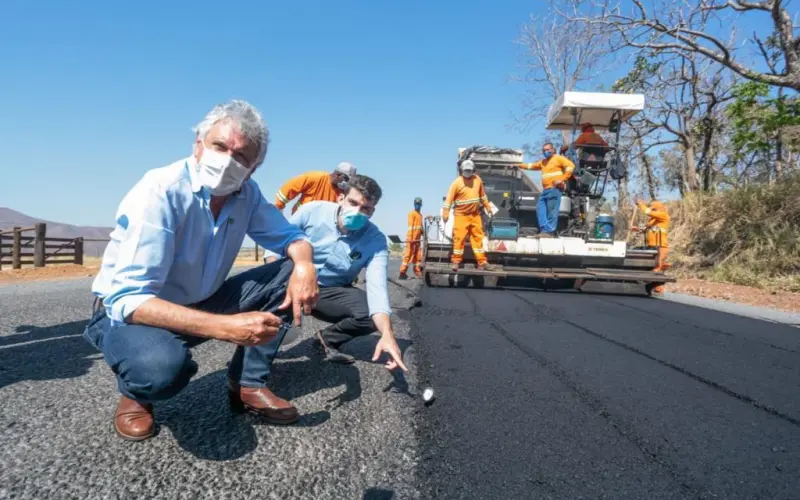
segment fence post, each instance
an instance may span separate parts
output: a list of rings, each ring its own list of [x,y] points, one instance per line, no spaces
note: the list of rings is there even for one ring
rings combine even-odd
[[[254,247],[255,253],[255,261],[258,262],[259,245],[256,242]]]
[[[13,227],[12,254],[12,269],[21,269],[21,227]]]
[[[35,226],[34,257],[34,267],[45,267],[45,253],[46,223],[37,223]]]
[[[84,248],[84,244],[83,237],[79,237],[75,239],[74,248],[74,263],[77,265],[83,265]]]

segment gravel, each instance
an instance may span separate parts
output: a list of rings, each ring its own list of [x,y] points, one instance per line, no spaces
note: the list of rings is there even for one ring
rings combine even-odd
[[[298,425],[287,427],[262,426],[255,416],[231,414],[226,404],[225,367],[233,348],[212,340],[192,351],[201,368],[189,386],[175,398],[156,405],[155,413],[160,433],[152,439],[138,444],[121,441],[115,434],[111,424],[117,397],[114,377],[100,356],[80,337],[91,306],[90,279],[0,286],[0,398],[4,405],[0,421],[0,498],[256,498],[418,498],[413,477],[418,456],[414,426],[415,414],[423,404],[415,391],[414,352],[409,342],[408,323],[402,319],[409,299],[406,292],[391,286],[392,303],[400,309],[393,325],[411,371],[407,376],[391,376],[382,365],[369,362],[376,339],[375,335],[352,342],[345,350],[360,360],[353,366],[323,364],[309,343],[312,330],[323,325],[320,321],[306,321],[298,341],[283,347],[274,365],[273,391],[292,400],[304,415]]]

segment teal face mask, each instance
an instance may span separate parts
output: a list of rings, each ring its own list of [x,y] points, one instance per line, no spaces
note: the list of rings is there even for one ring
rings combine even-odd
[[[362,228],[367,222],[369,218],[358,210],[357,208],[342,208],[342,220],[344,228],[350,231],[356,231]]]

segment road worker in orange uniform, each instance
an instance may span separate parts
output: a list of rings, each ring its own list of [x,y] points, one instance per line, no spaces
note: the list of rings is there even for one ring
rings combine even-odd
[[[653,270],[658,272],[664,271],[670,266],[666,264],[666,259],[668,252],[668,243],[667,232],[669,227],[670,217],[663,202],[653,200],[648,207],[642,200],[637,200],[637,204],[642,212],[649,217],[645,230],[646,247],[658,248],[658,258],[657,265]],[[658,285],[653,288],[653,293],[662,294],[664,289],[663,285]]]
[[[555,149],[553,143],[545,143],[543,147],[543,159],[535,163],[519,164],[518,167],[525,170],[540,170],[542,174],[542,182],[543,190],[539,197],[537,205],[537,215],[540,231],[536,236],[543,238],[551,238],[555,236],[562,193],[566,185],[566,181],[570,178],[575,167],[574,163],[564,156],[555,153]]]
[[[445,224],[448,220],[450,209],[454,207],[453,244],[451,263],[453,272],[457,272],[462,262],[466,238],[470,236],[470,243],[478,265],[477,268],[483,270],[490,270],[483,247],[483,240],[484,236],[480,208],[484,208],[487,214],[491,219],[492,211],[481,178],[474,173],[474,163],[470,160],[464,160],[459,168],[460,176],[451,184],[442,209],[442,219]]]
[[[303,204],[313,201],[326,201],[337,202],[339,195],[344,192],[348,181],[356,175],[356,168],[350,162],[342,162],[337,165],[333,172],[317,171],[307,172],[294,177],[285,183],[278,191],[275,198],[275,206],[282,211],[288,203],[299,195],[299,199],[292,209],[292,215]]]
[[[421,267],[422,255],[421,241],[423,230],[423,218],[421,212],[422,200],[418,197],[414,199],[414,209],[408,215],[408,228],[406,236],[406,246],[399,273],[399,279],[403,280],[408,278],[406,274],[409,264],[414,264],[414,271],[416,276],[420,278],[422,269]]]
[[[586,146],[600,146],[607,147],[608,143],[600,135],[596,133],[592,125],[587,123],[583,125],[582,132],[573,144],[577,147]]]

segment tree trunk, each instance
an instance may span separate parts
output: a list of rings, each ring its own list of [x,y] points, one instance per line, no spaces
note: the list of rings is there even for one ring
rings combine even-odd
[[[776,149],[775,170],[776,178],[779,180],[783,177],[783,146],[780,129],[777,134],[776,141]]]
[[[641,137],[638,137],[637,142],[638,143],[637,160],[643,169],[650,199],[657,199],[657,183],[653,172],[653,168],[647,155],[646,152],[642,152],[642,144]]]
[[[695,192],[699,189],[696,172],[695,155],[695,149],[693,144],[688,141],[684,141],[684,164],[685,168],[684,177],[684,181],[686,184],[686,192]]]
[[[657,199],[657,184],[656,179],[653,173],[652,165],[646,155],[644,155],[642,164],[644,168],[648,190],[649,195],[651,199]]]
[[[621,179],[617,181],[618,201],[618,211],[623,212],[627,208],[629,204],[628,183],[628,176],[626,176]]]

